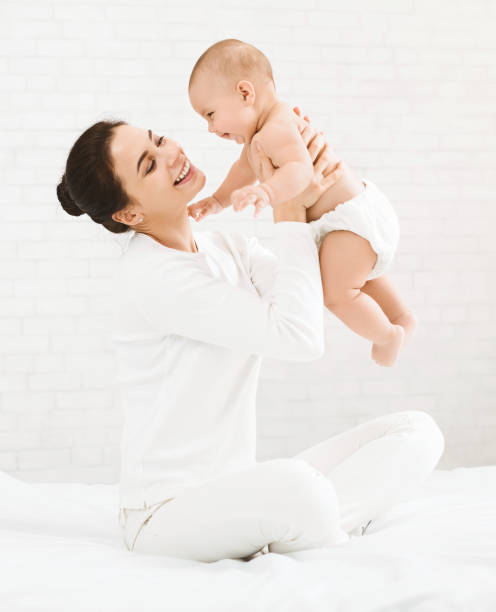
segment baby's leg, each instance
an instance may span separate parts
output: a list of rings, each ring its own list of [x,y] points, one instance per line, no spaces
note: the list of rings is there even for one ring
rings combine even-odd
[[[361,289],[362,292],[367,294],[378,303],[388,318],[390,322],[402,326],[405,332],[405,343],[409,340],[417,325],[417,319],[412,310],[408,308],[391,282],[386,276],[381,276],[367,281]]]
[[[402,327],[391,322],[374,299],[359,289],[364,286],[368,275],[375,264],[377,257],[370,244],[366,239],[350,231],[340,230],[331,232],[325,236],[320,249],[319,255],[325,306],[351,329],[363,337],[372,341],[372,357],[379,365],[392,366],[396,360],[404,338],[404,331]]]

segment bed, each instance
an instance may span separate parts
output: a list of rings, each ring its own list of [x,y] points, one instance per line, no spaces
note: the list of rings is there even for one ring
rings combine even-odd
[[[324,611],[329,612],[462,611],[493,612],[496,608],[496,465],[435,471],[415,493],[415,499],[403,502],[370,524],[363,536],[353,536],[349,542],[330,549],[309,550],[287,555],[260,554],[248,561],[224,560],[209,564],[172,558],[147,556],[128,552],[122,545],[117,513],[117,484],[43,483],[26,483],[0,471],[0,610],[11,612],[41,610],[52,612],[98,611],[113,612],[184,611]]]

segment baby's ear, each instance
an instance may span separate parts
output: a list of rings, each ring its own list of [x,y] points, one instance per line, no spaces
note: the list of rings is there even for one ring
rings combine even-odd
[[[244,103],[248,105],[253,105],[255,101],[256,95],[254,86],[251,81],[242,80],[237,83],[236,90],[238,94],[242,97]]]

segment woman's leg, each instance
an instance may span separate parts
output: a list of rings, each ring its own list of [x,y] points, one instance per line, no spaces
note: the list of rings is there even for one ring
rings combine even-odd
[[[348,533],[374,519],[400,501],[408,498],[410,492],[432,472],[444,451],[444,436],[431,416],[423,411],[403,411],[375,418],[298,453],[295,457],[302,459],[319,470],[332,482],[338,498],[342,529]]]
[[[136,525],[125,533],[130,550],[140,553],[176,557],[210,562],[226,558],[245,558],[268,546],[270,552],[284,553],[313,548],[328,547],[348,541],[349,537],[340,527],[337,499],[331,482],[305,461],[292,458],[284,458],[258,463],[244,470],[228,474],[198,486],[186,489],[181,495],[159,507],[142,526]]]

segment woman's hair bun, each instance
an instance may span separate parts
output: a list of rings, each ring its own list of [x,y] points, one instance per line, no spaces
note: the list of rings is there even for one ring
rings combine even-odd
[[[79,216],[85,213],[79,208],[71,196],[68,190],[65,177],[65,173],[57,187],[57,197],[65,211],[69,214],[75,216]]]

